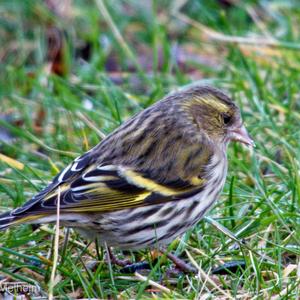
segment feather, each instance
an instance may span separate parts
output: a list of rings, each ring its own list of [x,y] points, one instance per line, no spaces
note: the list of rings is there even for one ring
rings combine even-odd
[[[29,216],[48,215],[55,214],[59,187],[61,192],[61,213],[68,212],[109,212],[130,208],[181,200],[194,195],[204,189],[210,175],[208,167],[216,149],[215,145],[203,128],[199,127],[199,122],[194,117],[192,112],[197,110],[197,105],[206,110],[209,104],[209,90],[201,89],[191,89],[191,90],[169,96],[133,117],[118,128],[95,147],[76,159],[53,179],[52,183],[21,207],[12,211],[9,215],[20,218],[29,218]],[[222,109],[228,106],[227,98],[223,98],[219,105]],[[214,104],[213,108],[217,109],[217,101],[214,96],[212,103]],[[209,122],[205,122],[205,126],[210,126]]]
[[[127,167],[110,165],[102,166],[98,166],[94,165],[94,169],[89,166],[89,171],[84,173],[74,181],[66,183],[62,183],[59,185],[55,182],[52,184],[57,187],[53,189],[48,189],[47,193],[40,193],[40,198],[36,195],[34,204],[31,202],[19,209],[12,212],[12,216],[17,216],[21,214],[28,218],[28,214],[33,215],[55,213],[58,194],[58,186],[60,186],[60,192],[61,198],[60,203],[61,213],[68,212],[106,212],[147,205],[162,203],[170,201],[183,199],[188,195],[199,192],[199,189],[205,187],[205,180],[198,180],[196,186],[193,179],[187,184],[176,187],[168,187],[168,183],[164,185],[146,177],[141,173],[132,169]],[[182,179],[178,178],[178,181],[182,183]]]

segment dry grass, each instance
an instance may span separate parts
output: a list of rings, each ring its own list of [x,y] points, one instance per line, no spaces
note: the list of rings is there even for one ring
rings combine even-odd
[[[2,40],[0,52],[0,105],[0,210],[5,211],[24,202],[47,184],[55,174],[76,156],[98,143],[103,137],[131,115],[159,99],[168,91],[191,82],[209,83],[228,90],[242,108],[243,117],[257,145],[254,153],[232,144],[229,151],[230,168],[226,186],[221,198],[205,220],[170,246],[173,252],[197,268],[198,275],[169,274],[172,263],[163,257],[156,262],[147,250],[136,253],[118,253],[136,261],[147,260],[151,266],[151,271],[122,275],[119,268],[106,263],[103,250],[72,231],[56,231],[56,247],[52,241],[55,234],[52,225],[34,229],[26,224],[0,233],[0,283],[11,281],[24,281],[40,287],[39,295],[47,295],[52,284],[54,297],[69,298],[104,298],[248,299],[299,299],[300,251],[300,223],[299,122],[300,118],[299,69],[299,7],[292,1],[256,1],[256,5],[248,1],[135,1],[37,1],[25,2],[3,0],[0,5],[0,36]],[[57,250],[56,280],[51,273],[56,263],[52,254]]]

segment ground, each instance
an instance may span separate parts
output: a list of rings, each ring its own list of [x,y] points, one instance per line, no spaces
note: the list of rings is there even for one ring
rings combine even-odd
[[[23,203],[43,187],[76,156],[92,147],[127,118],[158,100],[167,93],[190,83],[210,84],[227,91],[240,106],[246,125],[256,144],[254,151],[233,143],[228,149],[229,171],[225,188],[219,200],[207,217],[192,230],[171,244],[169,249],[197,269],[199,274],[171,274],[172,263],[161,256],[155,260],[155,254],[146,250],[135,253],[116,253],[136,261],[147,260],[151,271],[138,270],[136,274],[122,274],[119,267],[107,265],[103,250],[74,232],[61,228],[58,251],[58,263],[54,277],[52,276],[55,229],[51,224],[34,229],[29,225],[22,225],[0,233],[0,283],[21,281],[37,286],[36,295],[53,295],[62,298],[100,298],[233,299],[295,299],[299,298],[300,252],[300,184],[299,163],[300,153],[299,34],[300,9],[296,1],[202,1],[198,0],[182,1],[101,1],[22,1],[2,0],[0,6],[0,104],[0,211],[6,211]]]

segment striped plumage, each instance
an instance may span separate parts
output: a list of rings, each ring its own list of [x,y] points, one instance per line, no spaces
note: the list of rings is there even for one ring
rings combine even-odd
[[[124,249],[134,249],[168,243],[194,225],[214,203],[223,187],[226,178],[227,168],[226,148],[229,141],[235,139],[248,144],[252,143],[242,123],[239,110],[232,100],[219,90],[209,87],[196,86],[170,95],[130,119],[118,128],[95,147],[75,160],[55,178],[51,184],[21,207],[0,216],[0,229],[14,224],[25,223],[43,223],[55,221],[58,194],[60,194],[60,218],[63,225],[76,228],[90,237],[97,236],[100,242]]]

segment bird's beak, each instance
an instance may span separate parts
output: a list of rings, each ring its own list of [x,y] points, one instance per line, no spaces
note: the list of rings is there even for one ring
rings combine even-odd
[[[244,125],[240,126],[242,127],[232,129],[230,132],[230,140],[237,141],[242,143],[246,145],[251,147],[255,147],[255,143],[254,142],[248,133]]]

